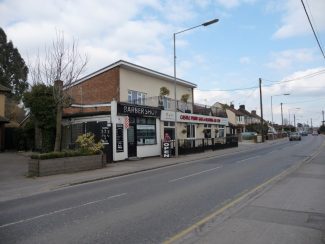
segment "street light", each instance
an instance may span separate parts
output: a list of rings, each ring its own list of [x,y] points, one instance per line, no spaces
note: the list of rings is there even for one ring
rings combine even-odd
[[[205,27],[218,22],[220,20],[218,19],[215,19],[208,21],[196,26],[191,27],[175,33],[173,35],[174,53],[174,93],[175,111],[175,121],[174,119],[175,127],[175,157],[178,157],[178,149],[177,123],[177,105],[176,82],[177,84],[176,75],[176,35],[202,26]]]
[[[291,94],[289,93],[283,93],[285,94],[272,95],[271,98],[271,112],[272,126],[274,125],[273,116],[273,106],[272,97],[277,96],[287,96]]]
[[[291,108],[288,109],[289,115],[289,125],[291,125],[291,120],[290,111],[295,110],[299,110],[302,108],[293,108],[289,109]],[[295,115],[294,114],[294,116],[295,116]]]

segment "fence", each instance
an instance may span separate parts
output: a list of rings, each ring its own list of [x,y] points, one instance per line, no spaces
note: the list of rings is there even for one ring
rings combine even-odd
[[[238,137],[236,136],[226,136],[228,137],[220,138],[216,138],[184,139],[179,139],[178,142],[178,149],[179,155],[183,155],[187,154],[198,153],[203,152],[207,150],[213,150],[224,149],[234,147],[238,147]],[[170,141],[171,154],[175,156],[175,140]]]

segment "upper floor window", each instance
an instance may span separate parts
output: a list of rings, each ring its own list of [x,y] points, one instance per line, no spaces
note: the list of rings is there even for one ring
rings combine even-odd
[[[146,95],[147,95],[146,93],[130,90],[128,90],[128,102],[133,104],[144,105],[145,105]]]
[[[168,110],[171,109],[171,99],[166,97],[163,97],[163,103],[164,109]]]

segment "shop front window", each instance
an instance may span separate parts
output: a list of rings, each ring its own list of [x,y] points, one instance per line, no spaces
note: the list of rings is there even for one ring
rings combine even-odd
[[[187,138],[195,138],[195,125],[193,124],[188,124],[187,127]]]
[[[150,145],[157,144],[156,131],[156,119],[154,118],[137,118],[137,123],[136,127],[137,131],[137,145]]]

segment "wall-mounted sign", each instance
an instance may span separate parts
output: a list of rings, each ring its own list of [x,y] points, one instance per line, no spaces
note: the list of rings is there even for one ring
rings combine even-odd
[[[124,138],[123,134],[124,136],[123,129],[123,124],[116,124],[116,152],[123,152],[124,150]]]
[[[211,116],[199,115],[195,114],[181,113],[177,112],[177,122],[195,123],[208,124],[228,125],[228,118],[226,118]],[[161,110],[161,120],[164,121],[175,121],[175,112],[167,111],[163,110],[162,112]]]
[[[117,106],[117,112],[118,114],[134,116],[154,117],[160,117],[161,111],[160,109],[152,107],[138,105],[123,103],[118,103]]]

